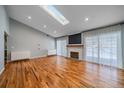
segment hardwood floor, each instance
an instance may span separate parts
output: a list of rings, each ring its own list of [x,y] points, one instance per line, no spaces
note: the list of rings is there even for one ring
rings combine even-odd
[[[87,87],[93,88],[91,87],[108,87],[124,87],[124,70],[120,70],[115,68],[111,68],[107,66],[103,66],[86,62],[84,61],[82,62],[70,59],[67,59],[63,57],[57,56],[50,56],[52,57],[41,58],[24,61],[20,61],[16,62],[8,63],[5,70],[0,77],[0,87],[5,88],[5,87],[10,88],[37,88],[35,87],[41,88],[45,87],[45,88],[49,87],[50,88],[63,88],[70,87],[74,88],[76,87],[80,88]]]

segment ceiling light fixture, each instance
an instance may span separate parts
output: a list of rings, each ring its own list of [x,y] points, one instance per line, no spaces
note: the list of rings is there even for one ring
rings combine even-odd
[[[69,23],[69,22],[57,9],[52,5],[40,5],[41,9],[42,8],[54,18],[63,25],[65,25]]]
[[[85,21],[88,21],[89,19],[90,18],[85,18]]]
[[[44,25],[43,28],[46,28],[48,26]]]
[[[33,18],[30,16],[27,17],[29,20]]]

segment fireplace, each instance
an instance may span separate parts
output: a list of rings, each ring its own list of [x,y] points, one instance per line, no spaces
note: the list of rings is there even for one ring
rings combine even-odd
[[[79,59],[79,52],[75,52],[71,51],[70,53],[70,57],[75,59]]]
[[[71,58],[76,58],[74,59],[82,60],[83,58],[83,45],[81,44],[68,44],[67,47],[67,56]]]

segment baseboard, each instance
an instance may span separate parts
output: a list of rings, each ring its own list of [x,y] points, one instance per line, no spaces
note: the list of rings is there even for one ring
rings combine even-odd
[[[29,60],[29,58],[25,58],[27,59],[23,59],[13,60],[9,61],[12,62],[23,61]]]
[[[47,55],[47,57],[58,56],[55,54],[51,55]]]
[[[42,56],[38,56],[32,57],[25,59],[13,60],[7,62],[9,63],[19,61],[21,61],[33,59],[46,57],[48,56],[46,55]]]
[[[3,68],[0,72],[0,76],[2,74],[5,68]]]

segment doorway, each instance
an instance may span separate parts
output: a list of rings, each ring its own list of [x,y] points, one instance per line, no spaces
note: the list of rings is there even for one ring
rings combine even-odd
[[[5,31],[4,34],[4,61],[6,66],[8,59],[8,49],[7,45],[8,39],[8,35]]]

